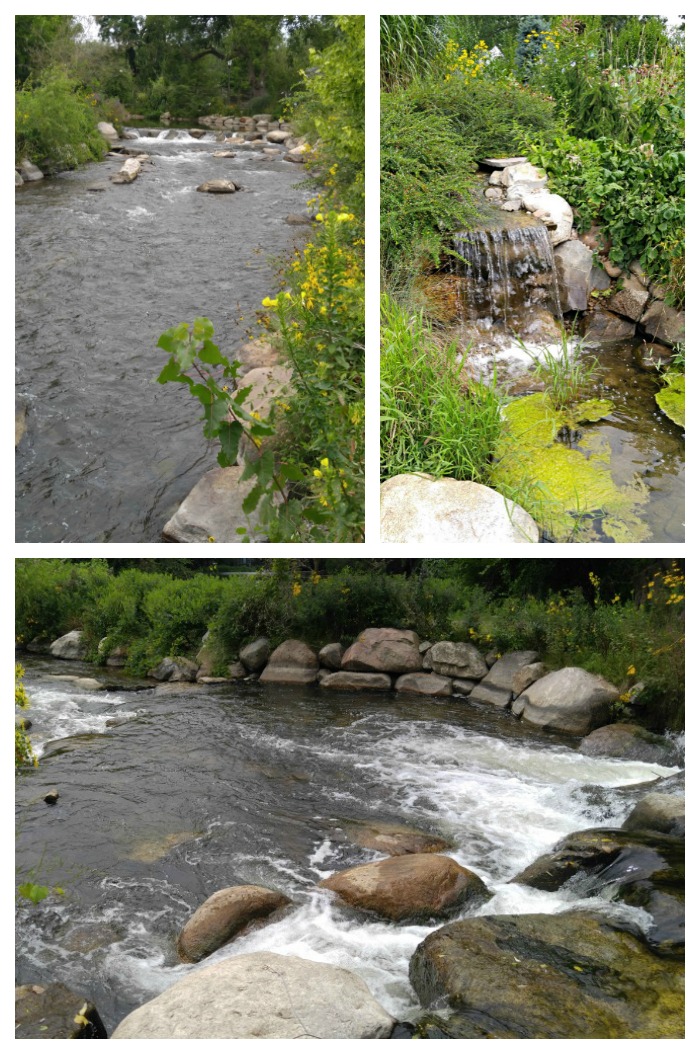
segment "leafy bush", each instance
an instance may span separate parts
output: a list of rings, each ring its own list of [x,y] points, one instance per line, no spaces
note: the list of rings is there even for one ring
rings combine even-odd
[[[540,140],[531,144],[529,152],[532,160],[548,171],[551,189],[565,197],[576,210],[580,229],[586,229],[594,219],[614,244],[608,256],[612,262],[626,268],[637,258],[649,277],[669,284],[669,290],[676,303],[682,302],[684,267],[684,154],[679,151],[669,151],[659,154],[604,138],[594,141],[560,137],[551,143]]]
[[[54,559],[17,559],[15,570],[15,616],[17,643],[24,646],[37,637],[51,641],[71,630],[82,626],[84,612],[109,583],[110,575],[106,564],[99,560],[81,563]]]
[[[44,74],[41,85],[36,88],[26,84],[15,93],[16,140],[15,155],[17,163],[25,157],[43,167],[58,168],[73,168],[86,161],[102,159],[108,146],[96,127],[96,99],[84,93],[60,71],[51,71]]]
[[[381,230],[382,260],[385,271],[400,279],[420,270],[428,262],[438,265],[442,251],[450,251],[454,231],[467,227],[475,212],[470,198],[473,185],[474,153],[452,125],[449,117],[432,108],[426,111],[421,105],[421,95],[414,90],[400,90],[382,96],[381,155]]]
[[[437,476],[452,476],[458,479],[484,482],[488,480],[491,456],[502,430],[501,401],[495,387],[468,380],[457,357],[457,344],[441,347],[435,342],[430,327],[419,312],[413,317],[386,295],[382,299],[381,399],[380,414],[382,479],[406,472],[427,472]]]

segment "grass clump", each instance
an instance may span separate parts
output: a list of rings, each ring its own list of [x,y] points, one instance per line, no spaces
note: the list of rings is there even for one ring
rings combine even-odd
[[[488,482],[492,455],[502,430],[501,399],[495,387],[469,380],[463,371],[456,343],[440,346],[420,311],[413,316],[387,295],[382,300],[381,426],[382,448],[382,479],[406,472],[420,472],[480,482]]]

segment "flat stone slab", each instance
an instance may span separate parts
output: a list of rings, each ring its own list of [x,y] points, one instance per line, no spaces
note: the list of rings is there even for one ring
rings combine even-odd
[[[244,470],[243,466],[238,465],[230,467],[213,469],[202,477],[163,529],[163,540],[171,542],[204,542],[241,543],[244,537],[236,531],[242,527],[250,532],[250,540],[254,542],[266,541],[266,537],[253,532],[258,523],[256,513],[246,515],[242,509],[242,503],[256,482],[255,477],[241,484],[240,478]]]
[[[380,488],[381,511],[380,516],[381,542],[386,543],[397,542],[424,543],[432,545],[447,543],[533,543],[539,541],[539,530],[533,518],[521,507],[490,488],[474,482],[456,480],[452,478],[435,479],[424,474],[401,474],[386,481]]]
[[[496,169],[504,169],[509,167],[527,162],[527,158],[523,156],[518,157],[506,158],[491,158],[485,159],[480,163]]]

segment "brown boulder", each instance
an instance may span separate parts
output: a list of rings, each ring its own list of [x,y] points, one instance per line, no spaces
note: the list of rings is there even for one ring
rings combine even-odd
[[[319,683],[321,688],[337,690],[359,691],[372,690],[391,691],[391,679],[388,674],[380,673],[369,673],[346,671],[341,670],[323,676]]]
[[[474,645],[464,642],[441,641],[436,643],[427,654],[426,659],[430,662],[433,672],[445,676],[450,676],[470,680],[479,680],[487,675],[488,667],[483,657]]]
[[[270,657],[269,662],[260,677],[260,683],[310,684],[316,682],[319,665],[316,653],[304,642],[296,640],[287,640],[276,649]]]
[[[439,853],[450,848],[449,843],[440,837],[415,829],[397,824],[367,821],[346,821],[342,826],[349,839],[355,844],[363,848],[371,849],[386,853],[390,856],[402,856],[408,854],[424,854]]]
[[[429,673],[410,673],[400,676],[397,680],[395,686],[396,691],[438,697],[452,696],[452,681],[448,678]]]
[[[267,888],[251,885],[242,885],[219,890],[207,899],[195,912],[185,925],[178,937],[177,946],[178,955],[182,961],[191,963],[198,962],[229,942],[253,921],[267,917],[290,903],[289,897]]]
[[[349,905],[395,921],[406,920],[418,921],[447,917],[468,902],[475,904],[483,903],[490,895],[485,885],[477,876],[448,857],[422,853],[394,857],[342,871],[323,881],[319,885],[336,893]]]
[[[362,672],[407,673],[421,670],[423,662],[418,646],[420,642],[417,634],[412,631],[389,629],[367,629],[360,634],[356,642],[349,647],[343,656],[342,663],[342,670]]]

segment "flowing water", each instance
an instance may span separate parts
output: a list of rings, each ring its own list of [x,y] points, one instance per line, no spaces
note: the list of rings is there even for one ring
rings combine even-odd
[[[220,147],[209,132],[200,142],[181,130],[172,141],[145,134],[127,145],[152,156],[133,185],[113,185],[108,179],[123,163],[115,158],[18,189],[16,197],[17,396],[27,411],[27,432],[17,451],[16,541],[29,542],[157,542],[165,522],[216,457],[203,440],[198,408],[183,387],[154,383],[167,358],[155,345],[164,329],[204,314],[212,319],[222,350],[230,352],[247,339],[263,297],[278,291],[275,260],[291,247],[296,229],[283,222],[290,212],[303,212],[309,191],[297,186],[304,175],[299,166],[239,147],[233,160],[210,156]],[[220,195],[195,192],[206,179],[227,177],[244,186],[242,193]]]
[[[18,880],[62,886],[66,894],[19,908],[17,983],[60,980],[94,1000],[110,1032],[125,1014],[195,970],[238,953],[267,950],[338,964],[360,974],[381,1004],[400,1019],[418,1015],[419,1007],[408,980],[408,959],[432,927],[386,923],[342,907],[316,883],[336,870],[378,858],[380,854],[354,847],[343,834],[342,823],[352,818],[398,822],[435,832],[452,841],[454,859],[476,872],[496,895],[475,913],[563,912],[577,903],[573,892],[543,893],[507,881],[568,833],[593,826],[617,826],[656,779],[679,770],[633,761],[587,758],[576,751],[576,740],[530,730],[510,714],[461,701],[399,700],[393,694],[349,695],[253,684],[166,687],[134,692],[126,680],[107,693],[56,679],[60,675],[93,673],[82,665],[30,659],[25,680],[32,701],[33,741],[42,753],[40,765],[18,781]],[[287,893],[294,905],[281,919],[241,937],[197,966],[179,964],[175,952],[175,937],[192,911],[217,889],[242,883],[267,885]],[[584,903],[647,924],[650,918],[640,909],[589,899]],[[52,808],[41,799],[54,786],[61,795]]]

